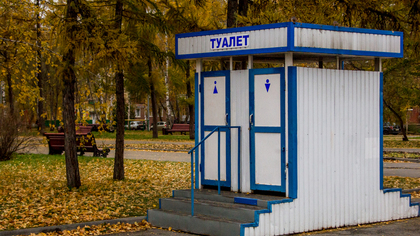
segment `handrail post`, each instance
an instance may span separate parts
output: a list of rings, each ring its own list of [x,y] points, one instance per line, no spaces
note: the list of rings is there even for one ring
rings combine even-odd
[[[194,152],[191,152],[191,215],[194,216],[194,173],[193,156]]]
[[[218,192],[219,196],[221,194],[220,179],[220,128],[218,128]]]

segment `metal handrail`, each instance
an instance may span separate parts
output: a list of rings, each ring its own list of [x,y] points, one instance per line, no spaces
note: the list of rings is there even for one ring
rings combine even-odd
[[[194,151],[208,139],[214,132],[218,131],[218,192],[219,196],[221,194],[220,177],[220,129],[223,128],[229,128],[227,129],[237,128],[238,130],[238,192],[240,188],[240,141],[241,127],[239,126],[219,126],[215,128],[204,138],[194,147],[187,153],[192,155],[191,156],[191,210],[192,214],[190,215],[194,216],[194,164],[193,166],[194,161],[193,157]],[[198,158],[195,163],[195,167],[197,171],[198,165]],[[196,173],[196,182],[198,182],[198,177]]]

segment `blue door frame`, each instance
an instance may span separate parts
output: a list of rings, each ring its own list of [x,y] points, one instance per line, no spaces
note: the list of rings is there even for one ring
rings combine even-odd
[[[284,68],[267,68],[265,69],[251,69],[249,72],[249,103],[250,125],[250,148],[251,190],[258,190],[271,191],[284,192],[286,191],[285,158],[285,89],[285,72]],[[281,122],[281,127],[273,127],[255,126],[255,92],[254,83],[255,75],[264,75],[275,74],[280,74],[280,86],[281,108],[280,112]],[[275,174],[279,174],[281,177],[281,186],[275,185],[256,184],[255,167],[255,133],[281,133],[281,143],[278,144],[281,148],[281,162],[280,173],[272,173]]]
[[[201,94],[201,105],[200,103],[201,111],[201,137],[204,138],[206,131],[210,132],[218,126],[210,125],[206,125],[204,122],[204,113],[206,109],[204,106],[204,78],[213,77],[218,77],[222,76],[225,77],[225,113],[228,114],[227,119],[227,126],[230,126],[231,121],[230,114],[230,71],[212,71],[208,72],[201,72],[200,90]],[[229,128],[220,128],[220,132],[226,132],[226,181],[221,181],[220,184],[223,187],[231,187],[231,149],[230,145],[231,141],[231,132]],[[205,161],[205,145],[202,145],[201,152],[201,163],[200,167],[201,173],[201,184],[204,185],[218,186],[218,180],[209,180],[204,178],[205,176],[204,159]],[[210,109],[207,110],[211,111]]]

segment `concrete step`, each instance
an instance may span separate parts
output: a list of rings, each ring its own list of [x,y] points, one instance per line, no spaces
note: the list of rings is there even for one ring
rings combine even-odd
[[[268,202],[287,199],[286,197],[276,196],[272,196],[257,194],[248,194],[236,193],[229,191],[221,191],[221,195],[217,195],[217,190],[203,189],[195,189],[194,192],[194,199],[200,200],[207,200],[219,202],[234,203],[239,204],[252,205],[267,208]],[[190,198],[191,194],[191,190],[173,190],[173,198]]]
[[[236,236],[240,235],[240,225],[247,222],[245,222],[230,220],[220,219],[213,217],[199,215],[193,216],[192,215],[179,212],[168,211],[160,209],[158,210],[154,209],[148,211],[148,222],[155,226],[158,226],[163,228],[167,228],[171,227],[172,229],[179,230],[192,233],[201,235],[224,236]]]
[[[194,214],[215,217],[222,219],[231,220],[237,220],[247,222],[249,223],[254,222],[255,211],[265,209],[263,207],[247,205],[231,203],[214,201],[201,199],[194,199]],[[190,198],[168,198],[160,200],[160,209],[189,214],[191,214],[191,202]]]

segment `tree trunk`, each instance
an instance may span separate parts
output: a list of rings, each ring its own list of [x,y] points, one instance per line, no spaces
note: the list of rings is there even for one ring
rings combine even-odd
[[[74,100],[75,84],[76,78],[74,70],[75,62],[75,47],[72,41],[76,32],[75,26],[77,19],[77,11],[78,3],[74,0],[67,0],[66,23],[66,34],[65,45],[68,45],[63,57],[63,62],[64,66],[63,73],[63,81],[64,85],[63,94],[63,114],[65,141],[64,145],[66,166],[67,186],[70,188],[79,188],[81,185],[77,154],[75,130]]]
[[[67,31],[66,44],[69,46],[63,57],[64,64],[63,77],[64,88],[63,93],[63,117],[65,137],[65,144],[64,146],[65,150],[67,185],[70,189],[74,187],[79,188],[81,185],[78,162],[77,153],[75,131],[74,102],[74,93],[76,78],[74,71],[75,61],[75,52],[74,45],[71,41],[74,37],[75,30],[74,25],[77,19],[77,12],[75,8],[77,7],[77,2],[73,0],[67,0],[67,10],[66,14],[67,22]]]
[[[189,115],[190,119],[189,128],[189,133],[190,139],[195,139],[195,114],[194,103],[189,103],[188,106]],[[192,96],[191,82],[189,78],[190,76],[190,65],[188,60],[187,62],[186,75],[187,81],[186,86],[187,84],[187,95],[188,101]]]
[[[116,146],[114,162],[114,173],[113,178],[117,180],[124,180],[124,130],[125,112],[124,89],[124,75],[119,61],[116,61],[117,67],[117,71],[115,76],[116,84],[116,98],[117,106],[116,111],[117,125],[116,142]],[[115,23],[115,29],[119,30],[121,34],[123,5],[122,0],[117,0],[115,11],[116,22]]]
[[[227,28],[230,28],[235,27],[236,21],[236,16],[238,5],[237,0],[228,0],[227,20]]]
[[[156,93],[154,85],[154,82],[152,78],[152,59],[149,57],[147,64],[148,65],[149,75],[150,84],[151,96],[152,107],[153,123],[153,138],[158,138],[157,118],[157,108]]]
[[[44,73],[41,72],[42,68],[41,67],[42,58],[41,51],[41,39],[40,18],[40,9],[39,0],[37,0],[36,5],[38,9],[38,12],[36,18],[37,42],[36,40],[37,48],[37,75],[39,91],[38,108],[38,127],[41,134],[45,133],[45,127],[43,114],[44,112],[44,106],[43,89]]]
[[[238,14],[242,16],[247,16],[248,6],[248,0],[239,0],[238,10]]]
[[[409,140],[406,133],[406,129],[404,129],[404,122],[402,118],[388,103],[384,100],[383,99],[384,104],[387,108],[391,110],[391,111],[397,118],[399,121],[401,129],[402,127],[403,141],[409,141]]]
[[[9,104],[10,114],[14,115],[15,113],[14,99],[13,95],[12,80],[12,76],[9,69],[8,68],[6,77],[8,88],[8,100]]]

